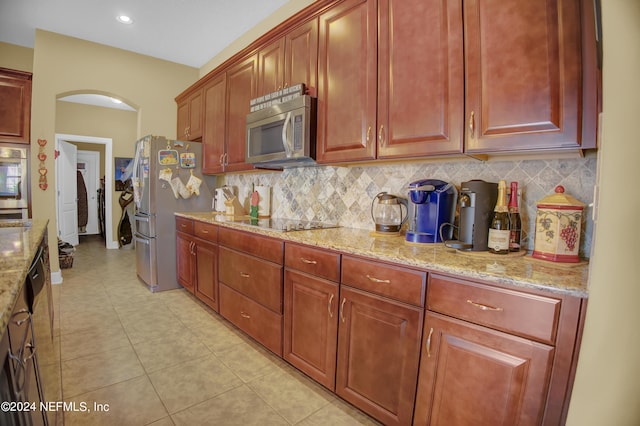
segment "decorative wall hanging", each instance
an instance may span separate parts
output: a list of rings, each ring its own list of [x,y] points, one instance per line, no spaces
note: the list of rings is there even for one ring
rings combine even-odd
[[[37,141],[39,146],[39,150],[37,158],[40,162],[38,171],[40,176],[39,177],[39,188],[43,191],[47,189],[48,185],[46,176],[48,171],[46,167],[45,162],[47,156],[45,152],[45,148],[44,148],[47,143],[47,139],[38,139]]]
[[[133,158],[115,157],[115,191],[124,191],[131,186],[131,179],[133,171]]]

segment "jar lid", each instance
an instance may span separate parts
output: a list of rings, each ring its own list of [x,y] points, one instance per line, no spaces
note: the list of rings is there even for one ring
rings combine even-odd
[[[554,206],[571,206],[580,209],[584,208],[585,204],[578,200],[574,197],[568,194],[564,194],[564,186],[558,185],[555,189],[555,193],[551,195],[546,196],[538,202],[538,207],[545,206],[553,207]]]

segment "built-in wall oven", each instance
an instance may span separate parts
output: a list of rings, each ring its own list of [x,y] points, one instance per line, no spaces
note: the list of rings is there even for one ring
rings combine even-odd
[[[26,219],[28,215],[29,174],[28,165],[28,147],[0,147],[0,219]]]

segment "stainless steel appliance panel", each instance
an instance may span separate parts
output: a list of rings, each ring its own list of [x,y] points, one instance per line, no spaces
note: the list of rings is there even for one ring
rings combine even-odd
[[[134,214],[135,226],[135,230],[140,234],[147,237],[155,237],[157,236],[155,223],[156,219],[155,215],[151,214],[147,214],[140,211]]]
[[[136,244],[135,250],[136,254],[136,269],[138,277],[150,287],[155,287],[157,284],[157,270],[156,266],[157,258],[157,253],[156,240],[153,238],[148,238],[136,233],[134,237]]]
[[[28,156],[27,148],[0,147],[0,208],[6,209],[28,208],[28,187],[29,183]]]
[[[135,240],[138,275],[153,292],[181,288],[176,278],[175,239],[175,212],[211,212],[216,176],[202,175],[202,148],[199,142],[176,141],[158,136],[148,136],[137,141],[135,147],[133,180],[135,212],[134,216],[136,233]],[[180,195],[176,196],[171,184],[171,179],[179,179],[185,186],[192,175],[202,180],[199,189],[199,195],[194,194],[186,198]],[[179,162],[166,161],[168,151],[175,151],[179,158],[183,154],[189,153],[195,163],[193,167],[189,164]],[[168,173],[170,180],[163,179]]]

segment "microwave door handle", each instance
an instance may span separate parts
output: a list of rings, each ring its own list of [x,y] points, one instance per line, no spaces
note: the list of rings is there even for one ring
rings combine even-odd
[[[284,124],[282,130],[282,140],[286,155],[287,158],[290,158],[292,154],[292,148],[290,140],[288,133],[288,126],[290,121],[291,123],[291,112],[288,112],[286,116]]]

